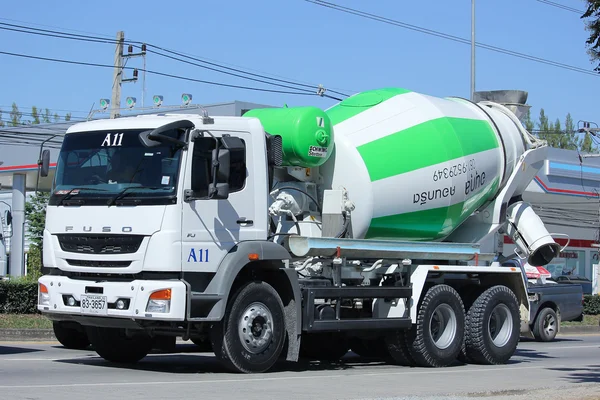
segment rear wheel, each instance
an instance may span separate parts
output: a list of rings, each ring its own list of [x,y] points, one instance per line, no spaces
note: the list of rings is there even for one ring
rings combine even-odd
[[[553,309],[549,308],[543,308],[538,314],[535,320],[533,328],[533,335],[537,341],[546,342],[553,341],[557,333],[558,327],[558,318],[556,313]]]
[[[427,291],[420,304],[416,323],[405,336],[408,352],[417,365],[425,367],[441,367],[449,365],[455,361],[461,350],[464,338],[464,328],[465,314],[463,304],[459,294],[451,287],[443,284],[434,286]]]
[[[88,327],[87,331],[89,339],[95,350],[101,357],[108,361],[119,363],[134,363],[142,359],[152,350],[154,343],[153,339],[148,335],[144,333],[135,334],[134,336],[127,336],[125,329],[97,327]]]
[[[385,340],[387,352],[394,363],[399,365],[412,367],[417,365],[409,351],[406,338],[407,332],[399,330],[400,331],[394,331],[385,336]]]
[[[84,329],[80,326],[78,324],[60,321],[53,321],[53,331],[56,338],[65,348],[82,350],[87,348],[90,344],[90,342]]]
[[[211,331],[211,337],[212,347],[218,359],[227,367],[235,371],[247,373],[257,373],[267,371],[277,362],[285,341],[285,331],[284,308],[281,298],[273,287],[265,282],[251,282],[242,286],[230,299],[222,322],[214,325]]]
[[[498,285],[488,289],[479,296],[467,313],[466,324],[465,347],[466,356],[470,361],[483,364],[504,364],[510,359],[516,350],[520,335],[520,318],[518,301],[514,293],[506,286]]]

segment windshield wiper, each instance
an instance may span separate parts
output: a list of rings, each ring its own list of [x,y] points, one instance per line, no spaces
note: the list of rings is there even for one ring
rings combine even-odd
[[[115,204],[117,200],[121,199],[129,195],[130,194],[129,190],[138,189],[149,190],[153,190],[168,189],[170,188],[162,187],[147,187],[129,186],[131,187],[127,187],[122,190],[108,201],[107,204],[110,208],[110,206]]]
[[[57,204],[57,206],[60,206],[64,201],[73,196],[73,192],[77,190],[78,191],[84,190],[95,191],[108,191],[105,189],[93,188],[77,187],[70,190],[65,194],[61,198]]]

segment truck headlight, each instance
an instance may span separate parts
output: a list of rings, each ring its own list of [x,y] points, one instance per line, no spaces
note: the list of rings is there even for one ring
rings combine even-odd
[[[170,307],[172,290],[170,289],[165,289],[156,291],[151,294],[146,308],[146,312],[153,313],[167,313],[170,311]]]
[[[38,298],[39,304],[42,305],[50,305],[50,296],[48,292],[48,288],[43,284],[39,282]]]

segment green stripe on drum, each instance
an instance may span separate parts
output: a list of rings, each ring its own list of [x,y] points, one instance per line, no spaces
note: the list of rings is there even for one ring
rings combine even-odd
[[[364,239],[377,239],[416,240],[427,241],[441,239],[453,232],[466,218],[487,201],[488,197],[498,189],[500,178],[496,178],[490,185],[476,192],[464,201],[452,205],[401,214],[373,218]]]
[[[375,181],[444,162],[499,147],[499,144],[495,133],[487,121],[461,118],[441,117],[412,127],[362,145],[357,148],[368,170],[371,181]]]
[[[369,228],[365,236],[366,239],[387,239],[410,240],[435,240],[446,236],[453,231],[461,216],[464,204],[462,202],[451,206],[425,210],[396,215],[374,218],[372,220]]]
[[[331,122],[335,125],[353,117],[395,96],[412,92],[408,90],[400,88],[383,88],[359,93],[344,100],[326,111],[330,118]]]

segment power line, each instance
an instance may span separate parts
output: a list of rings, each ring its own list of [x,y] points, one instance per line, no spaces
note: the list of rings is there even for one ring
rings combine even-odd
[[[48,25],[36,23],[32,23],[25,21],[6,18],[0,18],[0,21],[6,21],[19,23],[24,24],[29,24],[44,27],[50,28],[61,29],[73,32],[83,33],[91,35],[95,35],[99,37],[104,36],[104,38],[107,38],[112,39],[112,36],[111,36],[104,34],[86,31],[62,28],[52,25]]]
[[[285,88],[296,90],[307,90],[279,84],[274,82],[280,82],[311,89],[317,89],[316,85],[310,85],[282,79],[274,78],[265,75],[257,74],[239,69],[228,67],[224,65],[208,61],[179,52],[161,47],[150,43],[146,43],[138,41],[126,40],[124,44],[136,45],[137,48],[144,44],[165,52],[196,61],[207,65],[203,65],[191,62],[165,54],[150,50],[147,51],[157,55],[221,73],[245,79]],[[0,23],[0,29],[57,38],[83,41],[96,43],[113,44],[117,43],[115,39],[108,39],[96,36],[73,34],[66,32],[36,28],[20,25],[4,23]],[[208,65],[216,67],[260,78],[272,80],[273,82],[269,82],[209,67]],[[330,89],[326,90],[347,97],[350,95]],[[337,100],[341,100],[331,96],[325,95],[323,97],[329,97]]]
[[[209,81],[192,78],[150,70],[130,67],[124,67],[122,68],[131,70],[136,69],[155,75],[188,81],[213,85],[248,90],[297,95],[317,95],[316,93],[302,92],[295,92],[278,90],[245,86],[229,84],[219,82]],[[88,66],[106,68],[114,68],[113,65],[104,64],[62,59],[37,56],[29,55],[25,54],[0,51],[0,54],[24,58],[40,60],[76,65]]]
[[[91,38],[77,37],[71,36],[73,34],[68,34],[69,36],[60,34],[39,32],[30,31],[23,29],[14,28],[5,26],[0,26],[0,29],[3,30],[36,35],[66,39],[97,43],[114,44],[116,40],[104,39],[97,39]],[[0,23],[0,25],[16,26],[12,24]],[[27,29],[38,30],[38,29],[34,28],[25,28]],[[40,29],[40,31],[51,32],[49,31]],[[82,36],[81,34],[76,36]]]
[[[406,23],[376,15],[348,7],[342,6],[322,0],[304,0],[304,1],[327,8],[373,20],[415,31],[429,35],[434,36],[464,44],[470,45],[471,41],[467,39],[437,31]],[[476,46],[488,50],[532,61],[593,76],[599,76],[599,74],[582,68],[518,52],[482,43],[476,43]]]
[[[537,1],[544,4],[548,5],[568,11],[582,15],[584,14],[584,11],[579,10],[575,8],[567,6],[562,4],[547,0],[535,0]]]
[[[284,85],[279,84],[259,79],[252,78],[237,74],[224,71],[204,65],[183,59],[165,54],[152,50],[148,49],[147,52],[149,53],[156,54],[163,57],[174,60],[191,65],[210,70],[225,74],[232,76],[240,77],[246,79],[258,82],[290,89],[297,90],[308,91],[305,89],[301,89],[296,87]],[[311,94],[314,92],[310,92]]]
[[[312,89],[316,88],[314,85],[310,85],[277,78],[273,78],[263,75],[249,72],[234,68],[229,67],[215,63],[204,60],[175,51],[159,47],[159,46],[148,44],[147,45],[166,52],[172,54],[187,58],[196,61],[210,65],[216,66],[232,71],[238,72],[257,77],[271,80],[284,83],[292,84]],[[326,89],[333,93],[348,97],[350,95],[330,89]],[[149,50],[147,51],[153,53],[166,57],[176,59],[170,56],[159,53],[155,51]],[[208,69],[212,69],[202,65],[192,64]],[[226,73],[223,71],[217,71],[219,72]],[[246,79],[250,79],[251,78],[243,77]]]

